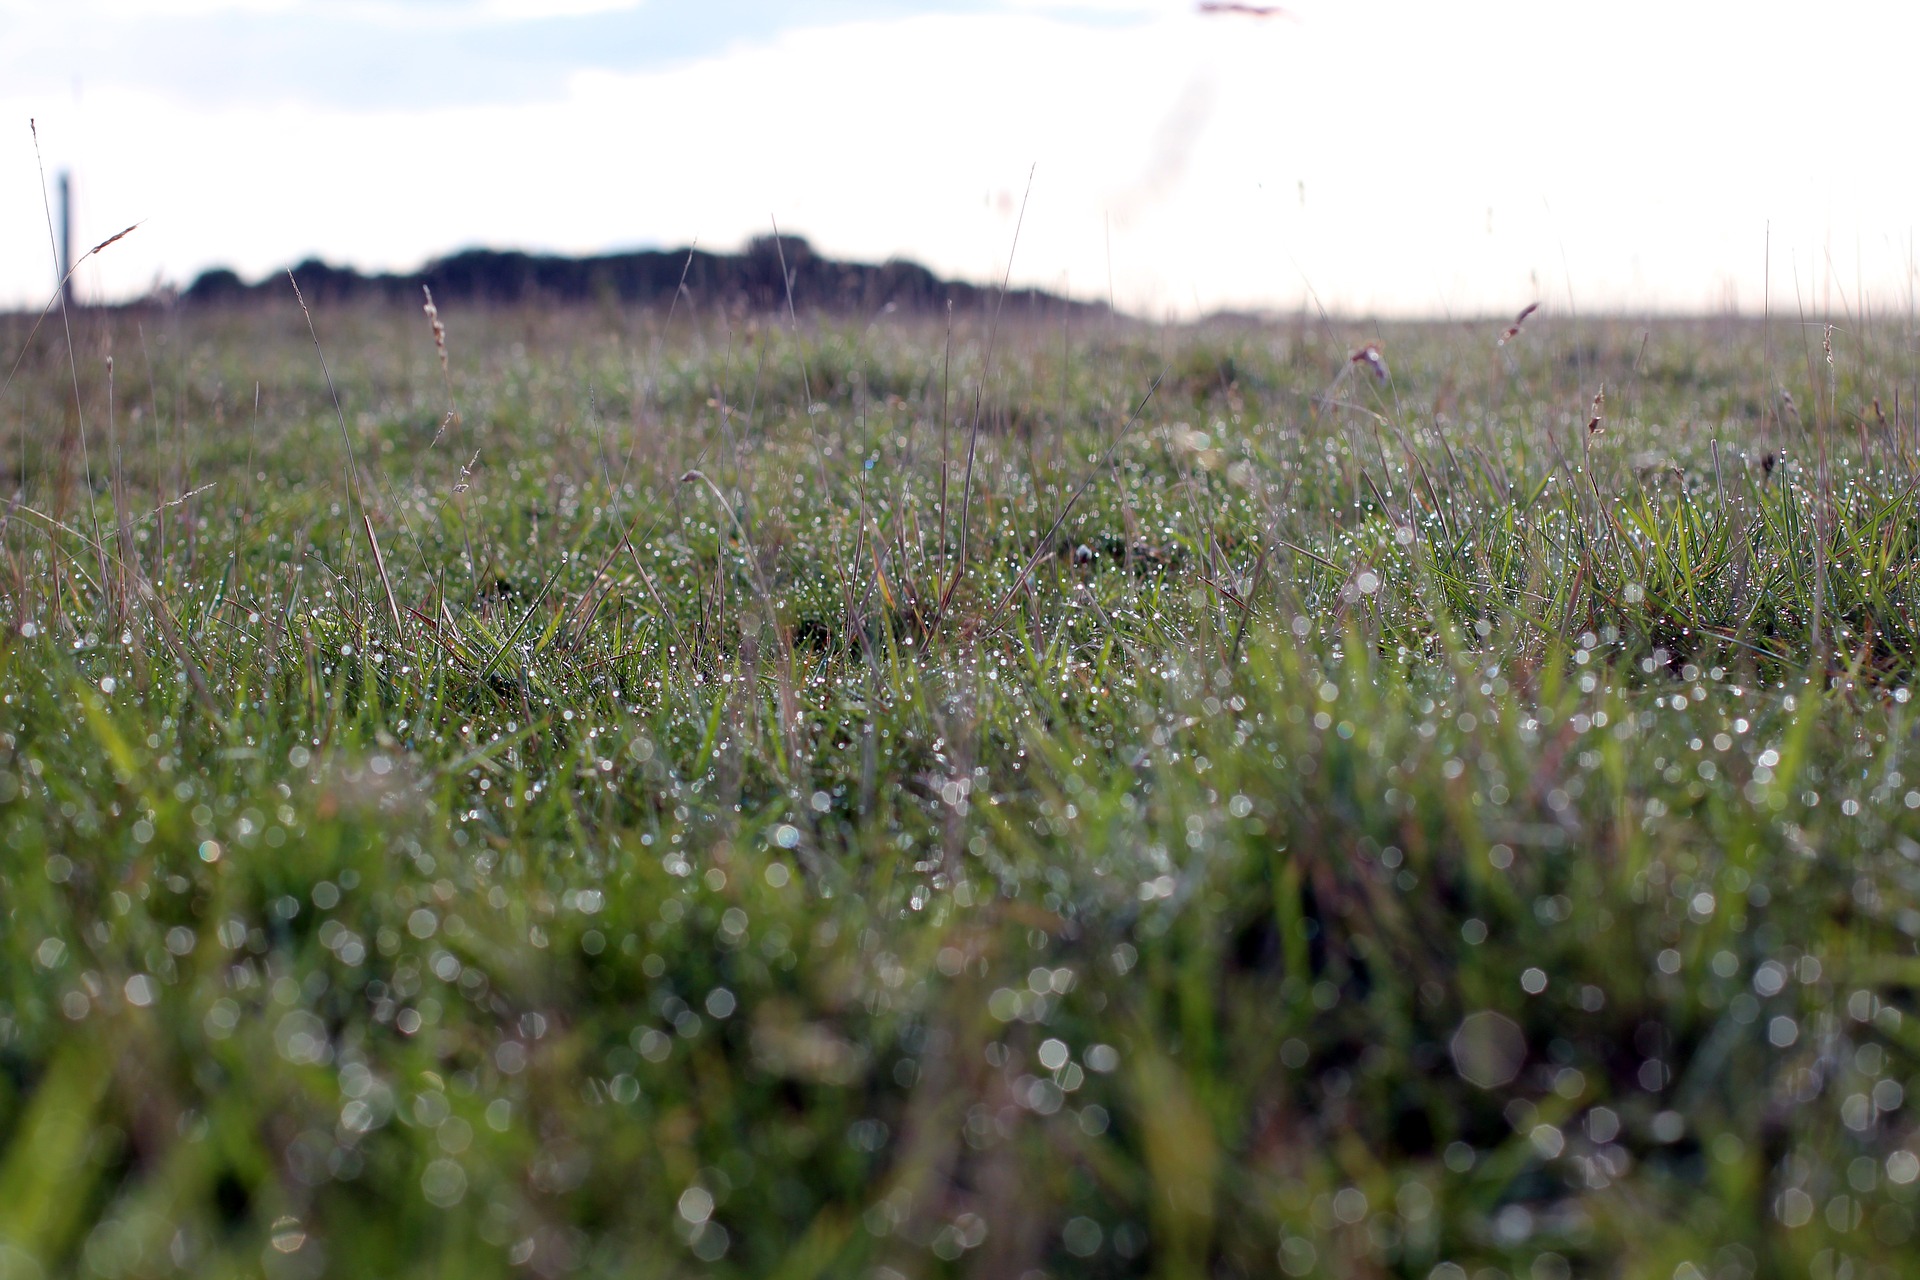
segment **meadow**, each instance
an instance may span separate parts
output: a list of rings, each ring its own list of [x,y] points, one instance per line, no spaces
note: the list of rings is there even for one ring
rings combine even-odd
[[[1910,692],[1920,651],[1920,367],[1909,316],[1580,319],[1381,325],[1317,316],[1162,327],[1117,318],[756,316],[587,306],[459,311],[297,303],[94,311],[0,320],[11,376],[0,402],[0,1240],[0,1277],[319,1276],[1187,1277],[1889,1277],[1919,1274],[1920,784]]]

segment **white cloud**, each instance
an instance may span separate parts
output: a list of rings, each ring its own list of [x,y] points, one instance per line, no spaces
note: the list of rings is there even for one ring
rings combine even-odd
[[[59,17],[66,23],[91,20],[168,19],[201,18],[240,15],[282,15],[312,8],[312,0],[64,0]],[[30,0],[25,0],[18,6],[23,10],[36,10],[45,15],[48,7]]]
[[[302,16],[386,26],[443,25],[450,22],[513,22],[625,12],[641,7],[647,0],[63,0],[59,17],[67,25],[92,19],[191,19],[242,16]],[[0,0],[0,13],[46,13],[46,6],[33,0]]]
[[[513,22],[565,16],[584,16],[627,12],[640,7],[647,0],[485,0],[478,7],[479,12],[489,19]]]

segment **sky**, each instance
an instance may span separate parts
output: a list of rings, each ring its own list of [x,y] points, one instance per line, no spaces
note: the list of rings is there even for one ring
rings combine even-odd
[[[55,281],[41,177],[73,173],[78,243],[141,225],[80,269],[82,296],[120,300],[224,264],[253,279],[310,256],[369,269],[405,269],[473,245],[573,253],[700,246],[725,252],[777,225],[839,258],[912,258],[957,278],[1036,284],[1156,317],[1235,309],[1436,316],[1505,315],[1532,301],[1575,312],[1790,310],[1822,315],[1911,307],[1920,175],[1905,146],[1913,99],[1899,60],[1920,39],[1920,5],[1869,0],[1804,3],[1615,0],[1602,6],[1487,0],[1293,0],[1274,15],[1206,14],[1185,0],[0,0],[0,307],[40,307]]]

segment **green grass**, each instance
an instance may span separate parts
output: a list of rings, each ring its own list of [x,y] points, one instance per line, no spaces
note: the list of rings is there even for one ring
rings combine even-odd
[[[1791,323],[1534,321],[1504,349],[1495,326],[1003,327],[905,321],[803,324],[594,312],[450,314],[450,378],[419,314],[315,311],[340,415],[292,298],[270,312],[82,315],[73,341],[7,321],[5,350],[28,352],[0,407],[0,861],[0,1276],[1102,1276],[1719,1277],[1916,1274],[1920,789],[1910,688],[1920,650],[1914,351],[1898,322],[1853,316],[1831,335]],[[1347,359],[1377,340],[1389,380]]]

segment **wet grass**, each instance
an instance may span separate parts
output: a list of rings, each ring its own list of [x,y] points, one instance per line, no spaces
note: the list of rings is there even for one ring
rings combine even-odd
[[[1920,652],[1913,337],[1898,323],[1531,322],[1503,348],[1498,325],[1143,328],[1011,323],[998,334],[895,319],[803,325],[589,312],[450,315],[446,371],[420,314],[315,312],[338,404],[293,299],[271,312],[81,316],[75,360],[42,329],[0,404],[0,839],[0,1275],[1239,1276],[1890,1276],[1911,1274],[1920,1159],[1908,1102],[1920,1053],[1920,777],[1908,691]],[[1348,356],[1374,342],[1386,377]]]

